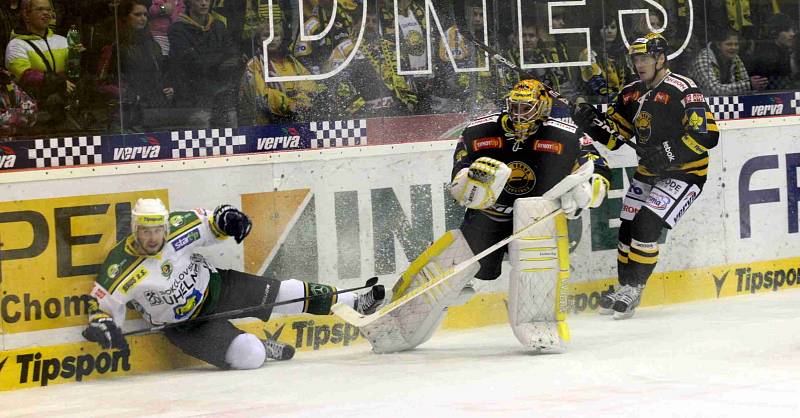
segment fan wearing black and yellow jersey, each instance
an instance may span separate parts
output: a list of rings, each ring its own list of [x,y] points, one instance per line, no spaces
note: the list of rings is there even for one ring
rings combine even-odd
[[[718,127],[701,91],[691,78],[671,72],[668,68],[668,43],[661,34],[651,33],[634,41],[629,47],[629,59],[640,79],[624,87],[613,103],[603,115],[588,103],[573,108],[573,121],[595,140],[614,150],[623,145],[612,131],[627,139],[637,138],[639,163],[623,203],[618,248],[618,275],[620,285],[615,292],[601,299],[601,314],[613,314],[617,320],[632,317],[647,281],[654,269],[659,257],[659,238],[664,228],[672,229],[700,194],[707,177],[710,149],[717,145],[719,136]]]

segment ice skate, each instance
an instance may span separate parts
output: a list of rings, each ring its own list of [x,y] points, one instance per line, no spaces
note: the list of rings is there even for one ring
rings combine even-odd
[[[623,288],[613,306],[615,320],[623,319],[627,319],[633,316],[635,308],[638,306],[644,286],[640,285],[634,286],[625,285]]]
[[[263,341],[266,351],[266,358],[271,359],[282,361],[292,359],[296,351],[294,347],[288,344],[282,343],[276,340],[268,339]]]
[[[617,285],[614,291],[604,295],[600,298],[598,312],[601,315],[612,315],[614,312],[614,305],[615,303],[623,293],[623,289],[629,286],[625,285]]]
[[[368,315],[374,313],[383,303],[385,296],[385,290],[383,285],[374,285],[372,289],[363,294],[359,295],[356,300],[355,307],[354,307],[356,311],[364,315]]]

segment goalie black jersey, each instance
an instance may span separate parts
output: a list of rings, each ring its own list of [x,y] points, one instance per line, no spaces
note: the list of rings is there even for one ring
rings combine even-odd
[[[469,166],[480,157],[489,157],[503,162],[513,171],[495,204],[483,211],[496,218],[511,218],[514,201],[519,198],[540,196],[588,160],[594,160],[595,172],[610,180],[610,171],[606,160],[598,153],[591,140],[577,126],[554,119],[549,119],[539,125],[534,133],[520,140],[515,137],[512,124],[507,113],[501,112],[474,119],[463,132],[454,154],[454,164],[451,179],[462,169]]]
[[[702,93],[693,80],[687,77],[670,72],[654,89],[648,89],[641,80],[626,85],[606,112],[606,119],[609,125],[622,136],[627,139],[634,137],[645,153],[656,148],[662,148],[671,152],[675,162],[666,175],[671,177],[682,178],[688,177],[690,181],[704,181],[708,170],[708,150],[717,145],[719,136],[718,127]],[[587,133],[595,140],[604,144],[613,151],[623,145],[601,129],[593,126]],[[640,165],[636,171],[642,175],[655,176],[647,167]]]

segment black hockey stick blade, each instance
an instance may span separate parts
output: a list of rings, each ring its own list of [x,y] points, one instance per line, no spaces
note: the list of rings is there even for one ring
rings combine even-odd
[[[245,308],[211,314],[203,316],[187,321],[172,323],[130,331],[123,334],[125,337],[156,332],[189,324],[199,322],[217,319],[226,319],[233,318],[246,313],[253,312],[263,309],[278,306],[294,303],[316,298],[327,297],[344,293],[370,288],[376,285],[378,281],[378,277],[372,277],[366,281],[364,285],[347,289],[341,289],[334,292],[324,293],[277,302],[258,305]]]

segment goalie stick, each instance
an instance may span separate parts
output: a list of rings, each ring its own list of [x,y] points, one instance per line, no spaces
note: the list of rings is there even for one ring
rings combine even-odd
[[[378,310],[378,311],[370,315],[364,315],[357,312],[353,308],[342,303],[338,303],[331,308],[332,312],[350,324],[360,328],[368,325],[382,317],[389,314],[415,298],[419,295],[428,292],[437,287],[469,266],[514,240],[524,235],[527,230],[541,222],[548,220],[564,211],[559,208],[542,217],[535,220],[518,231],[481,252],[471,258],[464,261],[451,268],[446,274],[417,288]]]
[[[402,296],[398,299],[381,308],[376,312],[370,315],[365,315],[357,312],[353,308],[342,303],[338,303],[331,308],[332,312],[350,324],[360,328],[367,326],[379,319],[391,313],[420,295],[428,292],[444,283],[449,279],[494,251],[521,237],[530,229],[536,225],[552,218],[563,212],[561,207],[543,216],[534,220],[513,234],[481,252],[449,269],[444,275],[421,286]],[[582,165],[574,174],[564,178],[541,196],[541,198],[555,200],[581,182],[589,178],[593,174],[594,164],[590,161]]]
[[[346,289],[342,289],[332,292],[318,294],[271,303],[267,303],[250,307],[227,311],[199,317],[189,321],[178,322],[130,331],[123,334],[125,337],[130,336],[144,334],[161,331],[163,330],[197,322],[226,318],[232,318],[245,313],[254,312],[266,308],[284,305],[321,297],[326,297],[373,287],[378,281],[378,277],[372,277],[366,281],[365,285]]]
[[[489,54],[492,58],[518,73],[522,77],[535,79],[542,83],[548,91],[548,93],[556,99],[561,101],[571,108],[574,108],[576,105],[537,77],[529,73],[502,55],[498,51],[475,38],[469,32],[465,32],[463,36],[474,44],[478,48]],[[627,145],[634,149],[640,155],[644,155],[643,151],[639,145],[632,141],[623,137],[604,121],[599,118],[595,118],[592,123],[596,126],[613,136],[616,141]]]

